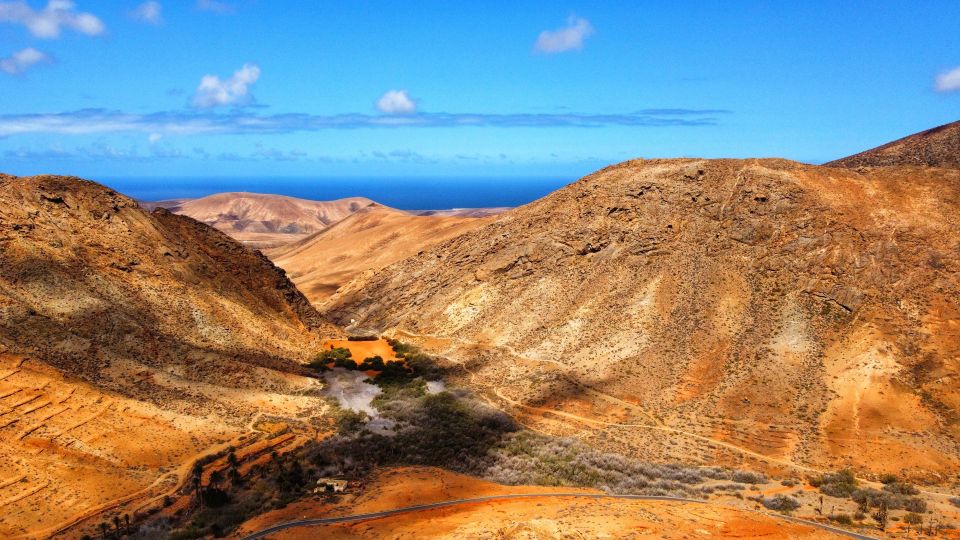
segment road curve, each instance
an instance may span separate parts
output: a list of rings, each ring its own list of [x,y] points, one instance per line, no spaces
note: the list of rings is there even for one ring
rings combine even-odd
[[[378,519],[409,513],[462,505],[504,500],[511,500],[531,498],[583,498],[667,501],[697,504],[712,504],[707,501],[667,496],[623,495],[579,493],[531,493],[529,494],[511,494],[449,500],[426,504],[410,506],[376,512],[335,517],[297,520],[276,525],[243,537],[243,540],[256,540],[287,529],[301,527],[356,522]],[[788,516],[759,512],[764,515],[814,527],[858,540],[878,540],[873,537],[816,522]],[[731,507],[740,510],[750,510]]]

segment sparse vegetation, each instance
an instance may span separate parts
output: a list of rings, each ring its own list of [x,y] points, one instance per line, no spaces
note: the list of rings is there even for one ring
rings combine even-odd
[[[352,359],[352,353],[348,348],[338,347],[324,350],[318,353],[309,364],[309,366],[320,371],[326,371],[331,363],[336,367],[343,367],[346,362],[352,362],[355,369],[356,363]]]
[[[828,519],[833,522],[842,525],[851,525],[853,522],[853,520],[849,514],[845,514],[841,513],[828,516]]]
[[[800,502],[796,499],[792,497],[783,495],[777,495],[771,498],[761,498],[760,501],[765,508],[777,511],[783,513],[788,513],[795,510],[801,506]]]
[[[950,497],[952,498],[948,499],[950,503],[951,504],[956,507],[960,508],[960,497]]]
[[[810,484],[815,487],[819,488],[820,492],[832,497],[847,498],[851,496],[858,487],[858,483],[852,471],[848,470],[843,470],[832,474],[828,474],[810,479]]]

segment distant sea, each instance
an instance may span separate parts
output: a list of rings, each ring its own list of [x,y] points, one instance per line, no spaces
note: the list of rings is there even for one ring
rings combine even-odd
[[[242,191],[283,195],[314,200],[329,200],[357,196],[363,196],[385,205],[404,210],[414,210],[519,206],[536,200],[571,182],[576,178],[540,177],[411,177],[377,178],[347,177],[342,178],[266,177],[195,177],[153,178],[142,177],[138,178],[99,178],[98,181],[124,194],[139,200],[154,201],[182,198],[196,198],[216,193]]]

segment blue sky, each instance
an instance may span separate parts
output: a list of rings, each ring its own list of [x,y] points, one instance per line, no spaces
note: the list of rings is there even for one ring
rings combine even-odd
[[[960,117],[960,2],[604,2],[433,2],[197,0],[162,1],[0,1],[0,170],[16,174],[65,173],[86,176],[479,176],[556,175],[572,178],[629,157],[783,157],[810,162],[827,161]]]

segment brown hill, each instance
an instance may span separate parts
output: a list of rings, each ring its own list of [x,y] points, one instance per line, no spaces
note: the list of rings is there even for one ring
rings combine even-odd
[[[241,241],[263,247],[293,241],[321,230],[371,203],[368,198],[354,197],[330,201],[314,201],[278,195],[251,193],[220,193],[197,199],[180,199],[154,205],[163,205],[172,212],[185,215],[215,227]]]
[[[827,163],[826,166],[855,168],[865,166],[885,166],[908,165],[929,166],[955,169],[960,168],[960,120],[905,137],[870,150]]]
[[[312,302],[322,302],[339,288],[365,272],[377,270],[486,223],[489,220],[464,217],[430,216],[417,216],[373,203],[325,230],[292,244],[266,250],[266,254],[279,266],[288,272],[290,277]]]
[[[307,359],[325,337],[340,333],[317,313],[280,270],[263,257],[208,226],[161,209],[148,214],[133,201],[102,186],[74,178],[45,176],[24,178],[0,175],[0,457],[0,537],[28,536],[45,537],[100,506],[156,495],[186,482],[192,460],[227,443],[243,446],[254,413],[288,417],[322,415],[325,402],[309,395],[317,381],[302,376],[298,361]]]
[[[630,161],[601,170],[534,203],[505,213],[490,223],[388,267],[341,291],[327,303],[328,315],[342,322],[412,337],[465,363],[469,381],[491,400],[545,431],[575,435],[628,455],[708,463],[749,461],[803,473],[846,466],[869,472],[908,470],[941,481],[960,470],[960,229],[960,170],[879,167],[863,173],[776,160],[678,160]]]

